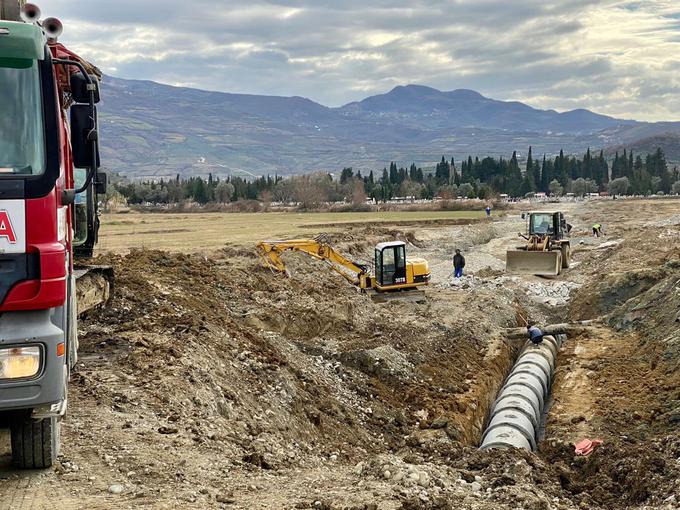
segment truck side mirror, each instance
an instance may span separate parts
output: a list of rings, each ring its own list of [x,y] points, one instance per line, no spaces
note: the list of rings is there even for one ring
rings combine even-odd
[[[107,174],[104,172],[97,172],[97,180],[95,190],[98,195],[104,195],[107,190],[107,182],[108,184]]]
[[[71,96],[76,103],[89,104],[90,98],[90,91],[88,88],[88,83],[84,76],[80,73],[71,74],[70,80]],[[100,96],[98,80],[95,76],[91,75],[90,76],[94,90],[94,103],[97,104],[100,102]]]
[[[72,105],[70,109],[71,129],[71,136],[73,159],[74,166],[77,168],[96,168],[100,167],[99,147],[97,133],[97,128],[96,109],[91,109],[89,105]],[[97,149],[93,152],[93,142]]]

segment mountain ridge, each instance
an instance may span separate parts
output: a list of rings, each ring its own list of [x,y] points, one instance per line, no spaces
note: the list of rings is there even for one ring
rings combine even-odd
[[[580,109],[563,112],[537,109],[518,101],[498,101],[466,88],[445,92],[422,85],[399,86],[386,93],[368,97],[363,100],[332,108],[300,96],[267,96],[218,92],[161,84],[147,80],[130,80],[105,76],[103,83],[100,121],[102,126],[102,157],[109,168],[132,178],[155,178],[182,175],[250,175],[303,173],[320,170],[334,172],[348,165],[360,170],[377,170],[390,161],[427,166],[436,162],[443,154],[454,157],[507,155],[516,149],[524,151],[531,144],[537,153],[582,152],[589,146],[599,148],[626,143],[634,139],[653,136],[661,131],[680,132],[680,123],[654,124],[618,119]]]

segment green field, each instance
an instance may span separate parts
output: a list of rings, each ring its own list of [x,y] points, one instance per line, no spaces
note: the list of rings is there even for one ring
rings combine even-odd
[[[420,222],[445,221],[482,218],[483,211],[427,211],[423,212],[317,213],[171,213],[149,213],[103,214],[98,252],[126,252],[131,248],[160,249],[170,251],[192,252],[216,249],[226,246],[252,246],[260,240],[305,237],[313,237],[321,233],[339,231],[348,225],[367,224],[412,225]]]

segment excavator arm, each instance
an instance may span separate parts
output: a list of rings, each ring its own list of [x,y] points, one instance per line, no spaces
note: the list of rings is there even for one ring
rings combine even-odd
[[[318,239],[299,239],[284,241],[263,241],[257,244],[257,250],[267,266],[274,271],[288,274],[285,264],[281,256],[285,251],[292,251],[304,253],[327,263],[334,270],[345,278],[351,283],[362,288],[368,286],[368,275],[367,268],[348,259],[336,251],[332,246]]]

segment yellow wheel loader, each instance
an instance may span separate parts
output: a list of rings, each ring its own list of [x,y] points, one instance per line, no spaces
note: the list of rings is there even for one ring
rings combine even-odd
[[[518,234],[526,240],[526,244],[514,250],[508,250],[506,258],[506,272],[513,274],[521,274],[545,276],[552,276],[559,275],[563,268],[569,268],[571,261],[571,253],[570,242],[568,238],[571,228],[561,212],[541,212],[537,211],[522,214],[523,219],[527,219],[527,229],[528,235]]]
[[[401,241],[381,243],[375,247],[375,274],[372,274],[367,265],[349,260],[334,249],[323,237],[313,239],[303,239],[279,241],[262,241],[257,245],[257,249],[266,266],[276,272],[288,274],[285,264],[281,256],[284,252],[291,251],[301,252],[326,262],[329,266],[362,291],[371,294],[376,301],[380,301],[395,297],[403,291],[415,291],[429,283],[430,279],[429,265],[426,260],[418,258],[406,259],[406,244]]]

